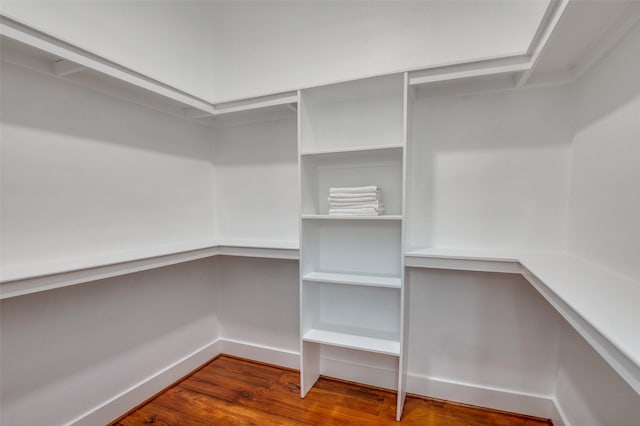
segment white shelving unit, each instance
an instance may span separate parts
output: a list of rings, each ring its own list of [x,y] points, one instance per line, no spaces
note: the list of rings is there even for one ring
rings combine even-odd
[[[324,345],[391,356],[396,359],[398,375],[402,377],[404,291],[404,262],[402,254],[404,225],[406,118],[406,75],[391,75],[304,90],[300,92],[299,134],[301,205],[300,291],[301,379],[301,393],[304,398],[322,372],[320,362]],[[385,210],[381,216],[329,216],[329,187],[376,185],[380,187]],[[398,420],[401,416],[404,392],[398,392]],[[402,388],[400,379],[397,390]]]

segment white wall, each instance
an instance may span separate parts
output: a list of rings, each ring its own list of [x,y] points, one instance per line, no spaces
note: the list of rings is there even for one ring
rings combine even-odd
[[[221,1],[214,4],[211,22],[213,30],[213,72],[214,98],[220,101],[300,88],[404,70],[498,56],[524,54],[527,50],[547,5],[547,1],[433,1],[411,2],[383,1],[379,2],[271,1]]]
[[[1,72],[2,95],[1,100],[1,204],[2,263],[6,265],[54,260],[213,238],[213,172],[210,158],[212,134],[210,129],[91,91],[53,77],[3,62]]]
[[[501,274],[439,270],[426,270],[410,268],[408,274],[410,290],[409,313],[408,367],[410,379],[408,391],[440,398],[450,399],[532,414],[541,415],[539,406],[524,403],[508,406],[504,397],[492,400],[489,396],[495,390],[503,390],[517,394],[550,396],[554,393],[561,319],[555,311],[522,276],[515,274]],[[482,399],[474,400],[477,396],[467,388],[464,393],[456,392],[447,393],[451,383],[484,389]]]
[[[9,265],[78,258],[110,252],[213,238],[213,168],[211,162],[212,133],[210,129],[82,88],[71,83],[2,61],[1,193],[2,264]],[[67,423],[97,408],[89,423],[108,422],[213,356],[211,348],[105,407],[98,407],[213,342],[217,337],[215,263],[205,260],[4,300],[1,306],[1,424],[22,425]]]
[[[408,244],[415,247],[450,247],[500,249],[558,249],[564,247],[571,134],[571,91],[566,87],[547,88],[450,97],[421,97],[416,100],[413,110],[413,137],[410,160],[410,191],[408,200],[409,224]]]
[[[25,1],[8,0],[2,2],[1,12],[54,36],[148,76],[204,99],[210,98],[212,85],[210,3],[202,1],[110,1],[106,0],[78,1]]]
[[[298,369],[299,337],[299,296],[298,261],[223,256],[218,259],[219,267],[219,295],[217,308],[220,322],[220,337],[240,344],[228,346],[232,354],[288,366]],[[255,348],[242,347],[246,343]],[[256,347],[269,348],[263,351]]]
[[[628,426],[638,425],[638,407],[640,403],[640,397],[595,351],[573,328],[566,324],[561,328],[560,356],[556,382],[556,398],[569,424],[575,426],[600,426],[605,425]]]
[[[65,424],[106,402],[215,340],[217,336],[215,265],[211,260],[201,260],[149,271],[3,300],[0,309],[2,329],[0,340],[0,367],[2,371],[0,394],[0,424],[20,426]],[[107,418],[94,417],[91,424],[107,423],[188,372],[181,371],[149,394],[136,394],[140,400],[124,401],[116,413],[106,412]]]
[[[640,56],[637,49],[640,44],[640,24],[636,24],[620,43],[576,83],[576,111],[569,205],[568,242],[570,251],[640,281],[640,264],[638,260],[638,249],[640,243],[640,130]]]
[[[215,143],[213,147],[213,162],[215,170],[215,182],[217,229],[216,233],[221,240],[264,240],[297,242],[298,238],[299,191],[298,186],[297,141],[297,127],[295,118],[246,125],[218,128],[215,132]]]

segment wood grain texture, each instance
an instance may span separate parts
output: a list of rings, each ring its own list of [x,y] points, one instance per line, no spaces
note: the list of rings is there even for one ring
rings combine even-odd
[[[143,405],[112,424],[116,426],[152,425],[364,425],[407,425],[440,426],[470,425],[479,426],[549,426],[551,421],[426,398],[407,396],[402,421],[395,422],[396,395],[392,392],[322,377],[303,400],[299,397],[299,373],[295,371],[222,355]]]

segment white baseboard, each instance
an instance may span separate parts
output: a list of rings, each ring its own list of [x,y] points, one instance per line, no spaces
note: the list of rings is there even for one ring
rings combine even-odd
[[[221,353],[275,365],[299,370],[300,366],[300,357],[299,352],[293,351],[262,345],[255,344],[248,342],[221,338],[219,340]]]
[[[294,369],[299,369],[299,352],[240,341],[220,338],[210,343],[188,355],[150,377],[75,419],[68,424],[75,426],[106,424],[130,410],[221,353]],[[532,394],[482,386],[438,378],[409,374],[407,384],[407,392],[451,401],[552,419],[554,426],[571,426],[557,400],[551,396]],[[337,359],[322,358],[322,374],[328,376],[393,390],[397,385],[397,371],[378,366],[361,364]]]
[[[414,374],[409,374],[407,382],[407,392],[420,395],[425,395],[435,398],[511,412],[545,418],[555,418],[560,419],[555,401],[551,395],[545,395],[520,392],[512,390],[491,387]],[[555,426],[562,425],[554,422]]]
[[[554,408],[553,416],[552,414],[551,419],[554,426],[571,426],[571,422],[568,419],[561,405],[558,400],[554,396],[553,400]]]
[[[107,424],[135,407],[210,360],[220,354],[220,341],[216,340],[206,345],[135,385],[130,388],[70,422],[69,425],[78,426],[88,426],[100,424]]]

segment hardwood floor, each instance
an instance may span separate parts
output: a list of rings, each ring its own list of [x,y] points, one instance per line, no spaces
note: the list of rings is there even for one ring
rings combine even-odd
[[[325,378],[321,378],[304,399],[299,397],[299,373],[295,371],[222,355],[190,376],[166,390],[142,406],[112,424],[118,426],[145,425],[377,425],[413,425],[436,426],[471,425],[484,426],[534,426],[551,425],[549,421],[524,416],[457,404],[439,400],[407,397],[402,422],[395,422],[395,393]]]

